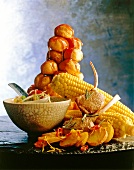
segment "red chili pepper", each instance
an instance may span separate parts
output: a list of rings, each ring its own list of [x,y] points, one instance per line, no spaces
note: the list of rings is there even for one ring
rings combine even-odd
[[[80,131],[77,131],[79,137],[80,135],[81,137],[81,135]]]
[[[91,127],[91,130],[98,130],[100,127],[100,125],[93,125],[95,126]]]
[[[88,148],[88,145],[85,145],[81,146],[80,150],[83,152],[88,150],[89,146]]]
[[[72,133],[73,132],[70,132],[66,134],[66,137],[70,136]]]
[[[42,90],[34,89],[36,90],[31,90],[29,94],[29,96],[35,94],[39,94],[43,92]]]
[[[58,128],[56,131],[56,136],[59,137],[57,136],[62,136],[63,134],[63,128]]]
[[[38,140],[38,141],[34,143],[34,146],[38,148],[42,148],[43,145],[46,145],[47,142],[43,140]]]

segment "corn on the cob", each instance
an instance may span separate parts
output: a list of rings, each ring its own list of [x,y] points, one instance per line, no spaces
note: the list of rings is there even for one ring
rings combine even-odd
[[[101,114],[100,114],[96,120],[95,123],[97,123],[97,124],[101,122],[102,121],[107,121],[111,123],[114,129],[114,137],[118,138],[121,137],[125,137],[127,135],[134,136],[134,126],[132,120],[128,117],[116,112],[105,112]]]
[[[67,73],[61,73],[57,75],[52,79],[51,85],[52,89],[57,93],[62,96],[65,97],[69,98],[73,100],[77,97],[85,93],[86,90],[90,90],[94,88],[94,86],[93,85],[86,82],[74,76]],[[112,106],[111,107],[109,110],[110,111],[118,112],[122,114],[123,115],[127,116],[132,119],[134,125],[134,113],[125,105],[119,101]],[[103,94],[104,94],[105,98],[105,106],[113,97],[111,95],[102,90],[98,88],[97,90]]]

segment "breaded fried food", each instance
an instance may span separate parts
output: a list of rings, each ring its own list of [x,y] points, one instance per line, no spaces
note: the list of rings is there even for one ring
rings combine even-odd
[[[74,145],[77,147],[84,146],[86,143],[88,139],[89,134],[87,133],[89,132],[80,132],[79,138],[76,144]]]
[[[65,115],[64,120],[69,120],[71,118],[82,118],[83,116],[81,111],[79,110],[67,110],[66,114]]]
[[[96,130],[91,131],[91,133],[89,133],[89,136],[87,142],[90,146],[97,146],[101,144],[106,141],[106,140],[108,136],[108,134],[105,128],[101,127],[100,127]]]
[[[71,38],[66,38],[69,43],[69,48],[81,49],[79,50],[81,50],[83,45],[82,41],[78,38],[77,37],[73,37]]]
[[[88,114],[93,114],[100,110],[103,107],[105,99],[105,96],[97,90],[98,82],[98,75],[94,66],[92,62],[90,62],[90,64],[93,70],[95,78],[94,87],[94,88],[90,90],[91,91],[86,90],[85,94],[81,95],[80,96],[76,98],[76,101],[79,107],[83,112],[87,114],[90,113]]]
[[[48,48],[54,50],[58,52],[62,52],[66,49],[69,48],[69,44],[67,40],[65,38],[56,36],[54,36],[50,38],[48,42]]]
[[[52,60],[47,60],[49,61],[46,61],[42,64],[40,68],[41,68],[41,73],[45,75],[52,75],[56,72],[58,71],[58,66],[56,62]]]
[[[77,130],[72,129],[66,136],[66,138],[60,141],[60,146],[63,147],[67,147],[75,145],[78,141],[79,139],[79,134]]]
[[[65,50],[64,53],[64,59],[71,59],[75,61],[80,62],[83,58],[83,52],[79,49],[71,48],[69,48]]]
[[[59,70],[64,71],[65,71],[71,74],[76,74],[74,73],[80,72],[80,64],[78,62],[74,61],[71,59],[67,59],[63,61],[59,64]]]
[[[108,133],[108,135],[105,141],[103,142],[106,143],[107,143],[113,138],[114,134],[114,129],[112,125],[108,122],[102,122],[100,126],[105,128]]]
[[[40,73],[35,77],[34,82],[35,88],[42,90],[43,90],[47,89],[45,87],[51,82],[52,78],[51,76],[48,76],[41,73]]]
[[[58,64],[63,60],[63,56],[62,53],[58,52],[54,50],[49,50],[47,54],[47,60],[53,60]]]
[[[66,24],[62,24],[58,25],[54,30],[54,34],[57,36],[60,36],[66,38],[70,38],[74,36],[74,30],[70,25]]]

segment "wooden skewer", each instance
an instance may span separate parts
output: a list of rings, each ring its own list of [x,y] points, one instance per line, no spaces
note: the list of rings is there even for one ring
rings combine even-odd
[[[108,102],[109,103],[102,108],[102,109],[97,112],[99,114],[100,114],[106,111],[114,104],[121,99],[119,95],[117,94]]]
[[[90,60],[90,65],[92,68],[94,75],[94,90],[97,89],[98,85],[98,75],[96,70],[92,62]]]

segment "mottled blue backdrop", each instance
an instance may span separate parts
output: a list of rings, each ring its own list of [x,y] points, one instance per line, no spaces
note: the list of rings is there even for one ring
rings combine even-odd
[[[84,80],[90,83],[93,83],[94,79],[92,71],[89,65],[90,60],[94,63],[99,75],[99,87],[112,95],[119,94],[122,102],[133,110],[134,110],[134,0],[56,0],[0,0],[0,55],[1,59],[0,66],[0,75],[1,79],[0,88],[0,115],[6,114],[2,101],[7,98],[15,97],[16,93],[6,85],[10,82],[15,82],[21,85],[26,90],[33,82],[35,77],[40,71],[40,65],[46,60],[47,46],[47,41],[54,33],[54,29],[58,24],[66,23],[72,26],[75,31],[75,36],[81,39],[83,43],[83,47],[82,50],[84,54],[84,58],[81,62],[81,71],[85,76]]]

